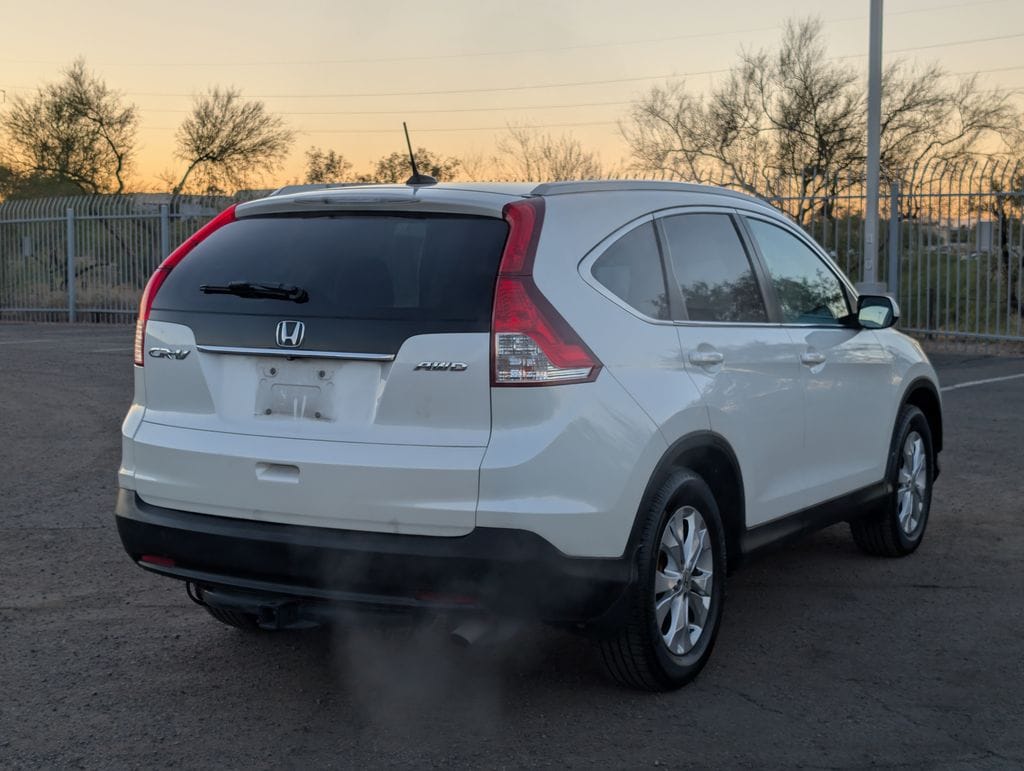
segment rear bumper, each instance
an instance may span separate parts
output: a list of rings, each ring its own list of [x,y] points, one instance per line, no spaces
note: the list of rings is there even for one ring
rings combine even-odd
[[[192,513],[145,504],[132,490],[119,489],[115,519],[124,548],[133,560],[147,570],[196,584],[215,604],[218,597],[235,607],[296,603],[307,605],[308,617],[321,617],[332,607],[399,610],[487,612],[499,615],[537,618],[561,624],[614,625],[622,612],[626,590],[635,576],[632,558],[592,559],[567,557],[535,533],[513,529],[477,528],[465,536],[445,537],[372,533],[252,521]]]

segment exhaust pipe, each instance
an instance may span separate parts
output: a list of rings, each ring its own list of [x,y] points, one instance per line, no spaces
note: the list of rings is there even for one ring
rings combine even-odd
[[[477,646],[482,644],[491,645],[501,645],[512,639],[521,627],[522,622],[512,618],[472,617],[465,620],[451,632],[451,638],[453,642],[461,647]]]
[[[461,647],[469,647],[476,644],[490,632],[494,629],[494,624],[483,618],[468,618],[451,631],[451,638],[454,643]]]

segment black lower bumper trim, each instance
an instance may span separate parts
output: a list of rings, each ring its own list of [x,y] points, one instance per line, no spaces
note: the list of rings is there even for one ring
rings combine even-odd
[[[613,559],[568,558],[540,536],[527,531],[480,527],[461,537],[433,537],[362,532],[269,523],[205,515],[154,506],[143,502],[134,492],[121,489],[118,496],[115,519],[126,552],[144,568],[212,589],[221,588],[260,597],[292,598],[312,602],[395,609],[482,610],[503,615],[526,616],[566,624],[607,622],[619,612],[625,591],[633,579],[633,560],[628,557]]]

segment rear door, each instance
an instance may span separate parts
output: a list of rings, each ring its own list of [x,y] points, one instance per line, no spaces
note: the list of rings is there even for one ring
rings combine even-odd
[[[145,356],[146,413],[135,447],[139,494],[150,502],[214,514],[361,529],[438,534],[467,533],[474,525],[478,467],[490,433],[489,326],[495,279],[508,227],[500,217],[376,211],[321,211],[312,213],[242,217],[211,234],[171,271],[155,299],[146,332],[145,348],[186,352],[184,358]],[[300,301],[225,293],[237,282],[305,290]]]
[[[785,329],[771,321],[763,293],[763,279],[743,239],[738,222],[731,211],[719,209],[692,209],[658,218],[673,278],[680,291],[683,307],[677,317],[677,329],[684,361],[708,408],[711,429],[729,442],[737,457],[743,476],[747,526],[752,527],[797,510],[804,498],[806,480],[799,457],[802,450],[804,421],[802,385],[796,345]]]
[[[584,262],[583,271],[593,279],[590,283],[618,306],[612,318],[605,319],[600,344],[602,361],[657,425],[670,436],[677,437],[694,430],[693,415],[695,405],[687,402],[686,396],[693,393],[691,380],[680,363],[679,339],[672,321],[673,293],[669,292],[653,216],[647,216],[639,224],[633,223],[608,238],[593,251],[597,256]],[[706,420],[695,428],[707,429]]]

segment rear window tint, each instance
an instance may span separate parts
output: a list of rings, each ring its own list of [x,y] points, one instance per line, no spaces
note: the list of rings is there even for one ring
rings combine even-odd
[[[276,216],[243,218],[212,233],[172,271],[157,296],[153,309],[193,312],[330,318],[476,322],[486,327],[490,318],[496,274],[507,233],[507,224],[501,219],[471,216],[346,213],[326,216]],[[308,302],[201,293],[200,285],[226,285],[234,281],[294,285],[308,290]]]
[[[613,244],[593,264],[592,273],[597,280],[611,292],[642,314],[655,319],[669,319],[666,285],[653,224],[647,223],[632,230]]]
[[[767,322],[766,308],[745,249],[730,217],[724,214],[693,213],[666,217],[663,221],[675,275],[685,302],[688,320],[720,322]]]

